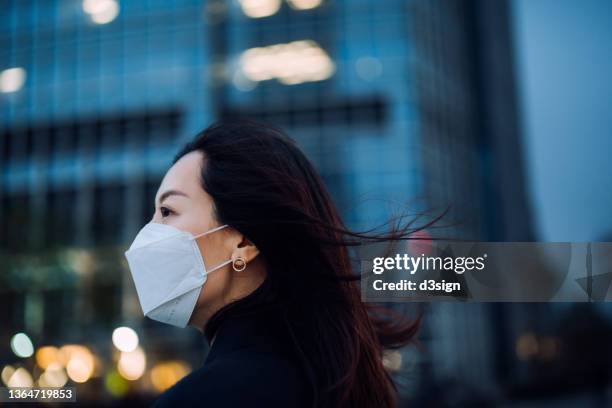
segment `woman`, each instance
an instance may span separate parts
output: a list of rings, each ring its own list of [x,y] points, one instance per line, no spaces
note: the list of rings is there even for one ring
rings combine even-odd
[[[160,396],[155,405],[162,407],[196,405],[216,407],[393,407],[396,401],[394,385],[382,362],[382,350],[406,345],[415,335],[417,323],[401,324],[361,301],[358,271],[352,270],[347,246],[368,242],[404,239],[414,232],[406,226],[389,234],[368,235],[347,230],[314,168],[291,139],[278,129],[249,121],[214,123],[179,152],[157,191],[153,220],[143,228],[126,254],[144,312],[151,318],[181,327],[189,325],[202,330],[212,347],[204,365],[184,378]]]

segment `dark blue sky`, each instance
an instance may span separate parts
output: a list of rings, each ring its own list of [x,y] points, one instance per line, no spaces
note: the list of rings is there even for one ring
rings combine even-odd
[[[580,241],[612,239],[612,0],[519,0],[514,3],[514,8],[520,91],[522,98],[527,173],[539,239],[546,241]]]

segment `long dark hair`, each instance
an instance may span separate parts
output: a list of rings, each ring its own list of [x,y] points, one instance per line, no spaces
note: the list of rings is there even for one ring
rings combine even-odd
[[[401,347],[413,340],[418,329],[418,321],[389,319],[385,310],[362,302],[359,282],[360,274],[353,270],[348,247],[370,242],[395,241],[408,238],[417,230],[429,227],[436,219],[416,228],[409,224],[393,227],[391,232],[353,232],[346,228],[321,179],[309,161],[292,140],[283,131],[270,125],[247,120],[216,122],[199,134],[179,151],[173,162],[195,150],[205,154],[200,178],[203,188],[213,198],[216,220],[238,230],[257,246],[267,266],[268,276],[263,286],[250,295],[222,308],[207,323],[205,332],[209,339],[226,316],[251,308],[271,297],[281,304],[285,314],[285,321],[304,363],[313,387],[315,406],[342,407],[346,406],[391,407],[396,405],[395,387],[382,362],[384,349]]]

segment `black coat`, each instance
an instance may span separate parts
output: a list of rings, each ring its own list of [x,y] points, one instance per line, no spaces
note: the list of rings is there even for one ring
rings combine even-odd
[[[244,407],[263,407],[267,408],[280,407],[312,407],[312,390],[306,372],[301,363],[279,307],[263,309],[249,315],[228,317],[219,325],[210,351],[202,367],[192,372],[163,393],[154,403],[154,408],[200,406],[209,408]]]

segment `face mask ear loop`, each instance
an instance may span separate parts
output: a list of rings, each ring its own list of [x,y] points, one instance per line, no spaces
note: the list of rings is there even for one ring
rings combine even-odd
[[[207,275],[216,270],[226,265],[227,265],[232,262],[231,258],[230,260],[223,262],[220,264],[216,266],[209,270],[207,270]]]
[[[196,235],[193,236],[193,239],[195,239],[208,234],[215,232],[224,228],[228,226],[227,224],[220,226],[212,229],[203,233]]]

